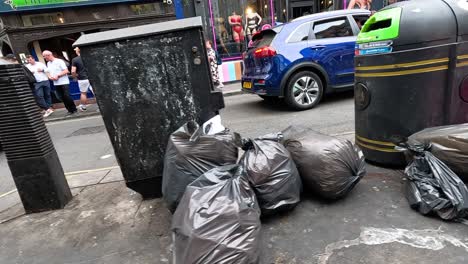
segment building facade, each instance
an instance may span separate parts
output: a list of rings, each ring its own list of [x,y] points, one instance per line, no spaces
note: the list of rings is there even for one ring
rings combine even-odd
[[[43,61],[41,54],[43,50],[50,50],[59,56],[69,61],[75,56],[71,45],[80,35],[90,33],[126,27],[159,22],[175,19],[174,6],[170,0],[136,1],[92,0],[56,0],[52,1],[30,0],[0,0],[0,56],[13,53],[23,60],[26,54],[31,54],[39,60]]]

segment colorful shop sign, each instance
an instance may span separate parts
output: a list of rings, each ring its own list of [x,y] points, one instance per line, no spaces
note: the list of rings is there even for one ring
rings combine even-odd
[[[19,11],[25,11],[42,9],[55,8],[75,6],[79,6],[92,5],[112,3],[125,2],[137,2],[133,1],[102,0],[0,0],[0,13],[12,12]]]

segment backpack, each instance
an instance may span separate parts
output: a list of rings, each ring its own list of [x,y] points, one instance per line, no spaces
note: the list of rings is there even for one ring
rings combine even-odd
[[[29,84],[33,84],[36,83],[36,79],[33,74],[25,65],[21,65],[23,69],[26,79]]]
[[[222,64],[222,60],[221,57],[220,57],[218,52],[216,50],[215,52],[216,60],[218,65],[221,65]]]

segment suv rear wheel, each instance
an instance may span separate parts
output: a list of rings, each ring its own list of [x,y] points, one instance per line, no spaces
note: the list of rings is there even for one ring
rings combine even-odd
[[[318,75],[312,72],[308,71],[302,71],[292,76],[287,85],[285,93],[285,100],[288,105],[289,106],[297,110],[304,110],[309,109],[315,107],[319,103],[322,98],[323,94],[323,85],[321,80]]]

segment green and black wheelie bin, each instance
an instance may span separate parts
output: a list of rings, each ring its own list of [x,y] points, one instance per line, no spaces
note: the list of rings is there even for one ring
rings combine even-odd
[[[406,164],[403,154],[394,149],[395,139],[405,138],[416,132],[428,127],[468,122],[468,2],[455,0],[414,0],[402,2],[389,6],[374,14],[364,25],[357,41],[355,63],[356,72],[355,87],[356,142],[363,150],[367,160],[390,166],[402,166]]]

